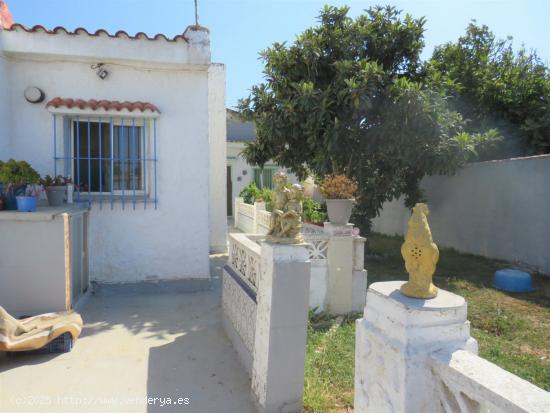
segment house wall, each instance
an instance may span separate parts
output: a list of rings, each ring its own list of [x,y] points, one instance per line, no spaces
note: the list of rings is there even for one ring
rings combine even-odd
[[[490,257],[511,261],[519,261],[532,266],[546,274],[550,274],[550,185],[550,154],[534,157],[485,162],[468,165],[454,176],[435,176],[425,178],[422,182],[430,211],[428,218],[432,231],[434,240],[439,246],[452,247],[460,251]],[[410,215],[401,198],[385,204],[381,213],[373,222],[373,230],[382,233],[403,235],[406,231],[408,219]]]
[[[157,121],[157,188],[159,201],[157,211],[150,202],[146,211],[141,204],[134,211],[128,202],[124,211],[118,203],[113,210],[92,203],[90,218],[90,267],[92,280],[103,282],[131,282],[149,280],[168,280],[198,278],[209,279],[209,118],[208,68],[204,59],[205,38],[199,36],[197,50],[190,50],[189,43],[175,44],[164,41],[94,38],[84,35],[67,36],[35,33],[31,34],[8,32],[12,36],[8,61],[9,103],[12,109],[12,137],[14,157],[27,160],[42,174],[54,174],[52,116],[45,107],[45,103],[31,104],[24,100],[23,91],[29,85],[37,86],[46,93],[46,101],[56,96],[89,99],[148,101],[158,106],[161,114]],[[101,81],[89,65],[100,61],[106,62],[109,76]],[[103,59],[102,53],[109,56],[113,54],[110,45],[121,52],[125,60]],[[84,59],[88,46],[98,54],[93,60]],[[59,46],[70,36],[73,50]],[[29,45],[14,35],[30,36]],[[105,50],[96,47],[98,39],[104,42]],[[148,50],[155,61],[143,61],[148,55]],[[24,50],[17,52],[18,44],[25,46]],[[196,65],[192,66],[194,55],[198,55]],[[74,53],[74,59],[61,53]],[[132,47],[140,49],[131,54]],[[140,62],[129,62],[133,57]],[[223,152],[223,143],[217,149]],[[162,59],[166,64],[158,64]]]
[[[7,81],[7,70],[6,59],[4,55],[2,46],[3,38],[3,31],[0,27],[0,160],[4,160],[10,157],[10,152],[9,148],[10,126],[9,117],[10,109],[8,103],[8,90],[9,84]]]
[[[210,212],[210,252],[225,252],[227,249],[227,203],[226,166],[225,162],[226,156],[226,147],[225,143],[226,133],[225,83],[225,67],[222,65],[212,65],[209,70],[208,109],[210,114],[209,121],[210,159],[210,171],[209,175],[210,183],[210,198],[209,202]]]

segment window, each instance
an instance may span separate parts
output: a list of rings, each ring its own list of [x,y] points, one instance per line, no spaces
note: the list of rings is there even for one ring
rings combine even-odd
[[[81,191],[96,193],[102,192],[107,193],[111,192],[120,193],[125,190],[137,191],[143,195],[143,167],[142,162],[143,144],[143,126],[133,126],[113,125],[112,129],[113,135],[112,150],[111,146],[111,128],[109,123],[73,121],[73,138],[74,144],[72,150],[73,155],[72,176],[77,177]],[[113,156],[111,169],[111,151]]]
[[[139,202],[146,208],[148,203],[153,203],[157,208],[156,171],[157,157],[156,120],[147,118],[101,118],[95,117],[59,115],[54,115],[55,174],[70,176],[77,185],[75,195],[77,201],[99,202],[101,208],[105,202],[113,207],[114,202],[121,202],[123,208],[130,203],[134,209]],[[63,122],[62,136],[57,136],[57,123]]]
[[[273,176],[277,170],[277,168],[272,168],[266,167],[262,169],[258,168],[254,168],[254,181],[257,187],[261,189],[262,188],[268,188],[273,189]]]

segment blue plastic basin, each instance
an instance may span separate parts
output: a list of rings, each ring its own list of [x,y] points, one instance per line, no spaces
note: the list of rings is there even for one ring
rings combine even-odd
[[[531,274],[524,271],[512,269],[503,269],[495,272],[494,276],[493,287],[497,289],[509,292],[529,292],[533,291],[532,280]]]
[[[17,207],[17,211],[22,212],[32,212],[36,211],[37,203],[37,198],[34,196],[18,196],[16,197]]]

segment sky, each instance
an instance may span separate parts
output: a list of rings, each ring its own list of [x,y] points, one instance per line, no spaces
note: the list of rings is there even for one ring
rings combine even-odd
[[[371,1],[349,0],[345,1],[289,0],[198,0],[199,24],[210,29],[213,61],[226,64],[227,74],[227,89],[226,102],[228,107],[234,107],[239,99],[248,95],[251,86],[262,81],[262,63],[258,58],[258,52],[278,41],[292,42],[296,36],[307,28],[317,24],[316,18],[324,4],[350,6],[350,17],[358,16],[368,7],[378,4],[391,4],[416,18],[423,16],[427,19],[425,37],[426,44],[422,57],[429,58],[435,46],[451,41],[456,41],[465,31],[466,26],[474,18],[478,24],[486,24],[500,39],[513,35],[515,48],[524,45],[528,49],[534,49],[548,65],[550,58],[550,0],[389,0]],[[150,34],[163,33],[170,36],[182,33],[187,26],[195,22],[194,0],[6,0],[16,22],[29,26],[40,24],[48,28],[63,26],[71,30],[81,26],[93,32],[101,27],[113,33],[119,30],[126,30],[130,35],[140,31]]]

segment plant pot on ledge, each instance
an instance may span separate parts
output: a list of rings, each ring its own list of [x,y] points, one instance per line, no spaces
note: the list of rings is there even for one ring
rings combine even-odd
[[[65,198],[66,190],[66,186],[50,186],[45,188],[49,206],[62,206],[64,202]]]
[[[327,211],[330,223],[341,225],[344,225],[348,223],[353,209],[354,199],[326,199]]]
[[[67,185],[71,183],[71,179],[60,175],[53,177],[46,175],[46,178],[41,179],[41,183],[45,188],[49,206],[62,206],[66,198]]]
[[[354,201],[354,196],[357,190],[357,182],[353,179],[347,177],[343,175],[326,175],[320,186],[320,190],[326,199],[327,211],[330,223],[340,225],[346,225],[349,221],[355,200]]]

